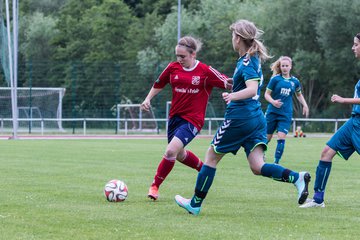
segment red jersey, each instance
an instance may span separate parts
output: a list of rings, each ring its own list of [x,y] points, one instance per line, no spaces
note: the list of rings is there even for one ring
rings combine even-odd
[[[227,76],[220,73],[212,67],[198,61],[197,60],[194,67],[190,69],[183,68],[178,62],[172,62],[167,66],[153,85],[154,88],[164,88],[166,84],[170,83],[172,90],[172,102],[169,117],[170,118],[176,115],[186,120],[191,123],[200,131],[204,124],[205,113],[209,97],[214,86],[215,87],[225,89]]]

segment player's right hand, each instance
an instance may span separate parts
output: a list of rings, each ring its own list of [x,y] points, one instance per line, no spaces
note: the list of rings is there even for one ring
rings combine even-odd
[[[223,98],[227,105],[228,104],[231,102],[231,97],[229,93],[227,92],[223,92],[222,95]]]
[[[151,107],[150,102],[151,101],[146,100],[145,99],[141,105],[141,110],[149,111]]]

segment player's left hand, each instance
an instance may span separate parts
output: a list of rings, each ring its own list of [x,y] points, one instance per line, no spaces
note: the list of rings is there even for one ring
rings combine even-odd
[[[277,99],[273,101],[272,104],[273,106],[277,108],[281,108],[283,104],[283,102],[281,102],[281,99]]]

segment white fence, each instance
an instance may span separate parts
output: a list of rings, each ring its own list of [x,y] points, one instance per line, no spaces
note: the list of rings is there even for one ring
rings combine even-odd
[[[17,119],[22,126],[33,126],[35,122],[38,127],[23,127],[18,129],[18,133],[39,134],[43,135],[54,134],[80,134],[84,135],[93,134],[113,134],[118,135],[141,134],[150,134],[155,135],[160,134],[166,134],[167,119],[163,118],[155,119],[158,123],[162,122],[165,127],[156,131],[151,131],[147,132],[142,129],[129,128],[130,123],[138,121],[144,122],[149,121],[154,121],[154,119],[122,118],[81,118],[53,119],[41,118],[43,119],[35,118]],[[303,122],[321,122],[319,123],[331,122],[334,124],[333,133],[337,131],[339,124],[348,120],[349,119],[338,119],[294,118],[292,126],[294,134],[296,129],[297,124],[301,124]],[[223,120],[223,118],[205,118],[205,126],[200,134],[205,135],[213,135],[217,128],[217,123]],[[0,119],[0,134],[12,134],[12,119],[8,118]],[[62,131],[57,128],[47,128],[45,122],[59,122],[60,120],[64,126],[68,125]],[[105,122],[114,127],[108,127],[100,126]],[[119,127],[120,123],[122,127]],[[99,127],[95,126],[99,125]]]
[[[310,119],[306,118],[293,118],[292,121],[293,129],[293,133],[295,133],[297,124],[297,122],[334,122],[334,129],[333,133],[335,133],[338,129],[339,123],[341,122],[345,122],[349,119],[318,119],[314,118]]]

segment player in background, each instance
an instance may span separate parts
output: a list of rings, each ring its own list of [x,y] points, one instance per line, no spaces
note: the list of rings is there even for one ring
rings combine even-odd
[[[278,60],[271,64],[272,76],[268,84],[264,95],[266,100],[269,102],[265,116],[266,116],[267,126],[267,138],[268,144],[271,140],[274,132],[277,131],[277,145],[274,156],[274,163],[279,163],[283,154],[285,146],[285,139],[288,133],[292,121],[293,111],[293,105],[292,98],[295,93],[298,100],[303,106],[303,116],[304,114],[307,118],[309,114],[309,109],[301,91],[301,85],[299,81],[296,77],[292,76],[290,72],[292,68],[292,59],[287,56],[281,56]]]
[[[170,84],[172,91],[171,109],[170,109],[167,134],[168,142],[164,155],[158,166],[155,176],[148,193],[148,197],[156,201],[159,195],[158,191],[160,186],[173,168],[176,160],[186,165],[199,171],[204,163],[192,152],[184,149],[199,132],[204,124],[205,113],[210,93],[214,87],[225,89],[232,89],[231,81],[227,81],[227,76],[223,75],[213,68],[195,59],[201,47],[201,41],[190,36],[185,36],[180,39],[175,48],[175,52],[177,61],[169,63],[155,82],[147,96],[141,105],[141,109],[147,111],[151,108],[150,101],[168,84]]]
[[[299,173],[275,164],[264,163],[264,152],[267,148],[266,127],[266,121],[260,105],[259,98],[260,90],[263,80],[261,65],[261,61],[268,59],[267,49],[259,39],[262,33],[253,23],[247,20],[239,20],[231,25],[230,29],[232,33],[232,44],[235,51],[239,53],[239,57],[233,77],[233,93],[223,93],[223,99],[228,103],[225,114],[225,119],[215,135],[207,151],[204,164],[198,175],[195,187],[195,193],[191,199],[184,198],[179,195],[174,196],[176,203],[190,213],[194,215],[198,215],[200,211],[202,203],[206,196],[211,186],[214,179],[217,165],[222,158],[228,153],[236,154],[238,150],[243,146],[250,168],[255,175],[260,175],[271,178],[278,181],[293,183],[297,187],[298,193],[297,200],[300,205],[305,201],[308,195],[307,187],[310,180],[310,175],[306,172]]]
[[[313,199],[309,199],[306,203],[300,206],[301,208],[320,207],[325,207],[324,199],[324,195],[328,178],[330,174],[332,165],[332,160],[336,154],[347,161],[349,158],[355,151],[360,155],[360,80],[355,84],[354,98],[345,98],[335,94],[331,96],[331,101],[335,103],[346,104],[353,104],[351,117],[331,138],[327,143],[321,154],[321,158],[316,169],[316,178],[314,184],[314,194]],[[360,32],[354,38],[352,49],[357,59],[360,59]]]
[[[301,138],[301,137],[305,138],[306,136],[306,134],[302,131],[302,127],[301,126],[297,126],[296,129],[294,137],[297,138]]]

